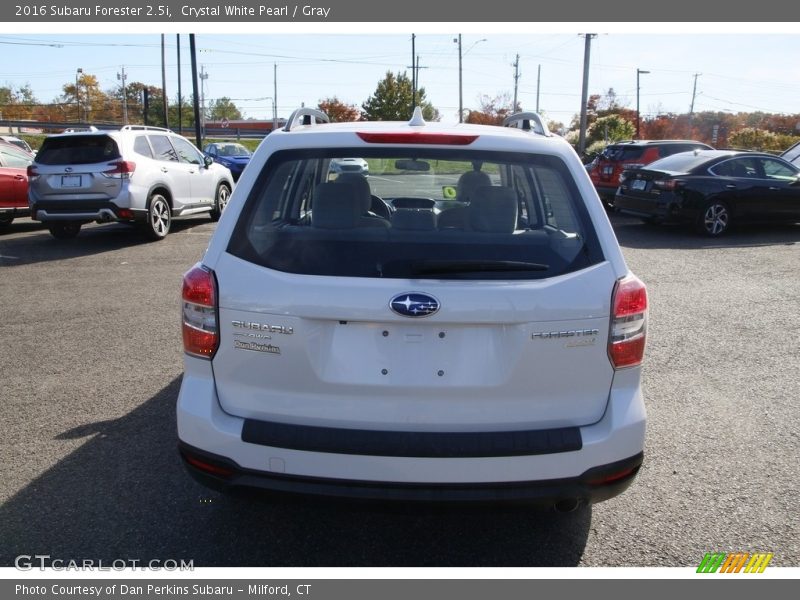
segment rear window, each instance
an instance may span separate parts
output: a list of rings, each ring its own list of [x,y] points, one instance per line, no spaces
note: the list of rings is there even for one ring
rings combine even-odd
[[[46,138],[36,156],[36,162],[45,165],[65,165],[88,164],[106,162],[119,158],[120,154],[117,144],[111,137],[104,135],[69,135],[67,136]]]
[[[642,146],[608,146],[603,151],[601,155],[604,159],[615,161],[629,161],[638,159],[643,155],[645,148]]]
[[[781,155],[781,158],[798,166],[800,166],[800,142],[794,145],[788,149],[785,153]]]
[[[677,154],[657,160],[647,166],[647,170],[657,170],[686,173],[703,164],[709,161],[710,157],[702,152],[689,151]]]
[[[227,250],[240,258],[269,268],[292,273],[329,276],[449,279],[538,279],[581,269],[604,260],[578,189],[566,165],[556,157],[541,155],[455,152],[438,150],[361,149],[278,152],[271,158],[252,189]],[[369,175],[333,171],[331,161],[359,155],[368,162]]]

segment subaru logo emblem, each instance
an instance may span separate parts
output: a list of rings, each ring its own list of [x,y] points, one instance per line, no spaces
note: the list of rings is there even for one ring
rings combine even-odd
[[[400,294],[392,298],[390,305],[391,310],[402,316],[411,317],[425,317],[436,313],[440,307],[439,301],[435,298],[427,294],[414,292]]]

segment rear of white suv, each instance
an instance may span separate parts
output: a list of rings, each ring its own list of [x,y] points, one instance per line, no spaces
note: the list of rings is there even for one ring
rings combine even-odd
[[[158,241],[169,233],[173,218],[210,214],[215,221],[224,209],[233,186],[233,179],[229,169],[208,159],[186,139],[166,129],[141,126],[126,126],[119,130],[68,133],[47,137],[29,170],[29,202],[32,218],[46,223],[52,235],[60,240],[77,236],[82,225],[89,222],[121,222],[139,225],[147,236]]]
[[[321,115],[307,110],[311,124],[295,126],[296,116],[259,146],[202,261],[186,274],[183,287],[184,376],[177,407],[180,451],[191,474],[211,487],[253,486],[282,491],[382,499],[470,501],[525,500],[568,508],[609,498],[627,489],[642,463],[646,415],[639,385],[646,333],[647,301],[644,285],[628,271],[604,211],[579,160],[567,143],[550,135],[533,114],[512,117],[511,124],[535,127],[441,126],[414,119],[409,123],[312,124]],[[330,161],[357,155],[369,163],[370,180],[331,173]]]

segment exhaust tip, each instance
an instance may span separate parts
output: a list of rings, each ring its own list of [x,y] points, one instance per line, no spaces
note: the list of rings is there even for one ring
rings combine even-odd
[[[569,498],[560,500],[554,504],[554,511],[561,513],[568,513],[573,512],[579,508],[581,504],[580,500],[576,498]]]

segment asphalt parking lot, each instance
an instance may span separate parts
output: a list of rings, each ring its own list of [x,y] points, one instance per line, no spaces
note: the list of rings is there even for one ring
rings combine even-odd
[[[721,240],[702,239],[677,228],[647,226],[632,218],[611,216],[629,266],[649,285],[651,315],[644,386],[649,415],[645,465],[633,487],[617,499],[568,514],[509,508],[467,509],[280,501],[249,493],[228,497],[204,490],[186,475],[176,453],[175,407],[182,369],[179,308],[181,274],[200,258],[215,225],[204,219],[179,223],[163,242],[149,243],[122,225],[87,226],[76,240],[59,243],[35,223],[23,218],[0,234],[0,361],[2,400],[0,427],[0,566],[12,566],[17,555],[47,554],[59,559],[182,559],[206,566],[696,566],[708,551],[773,552],[775,566],[800,566],[800,518],[796,507],[800,489],[800,343],[800,226],[766,227],[735,231]]]

